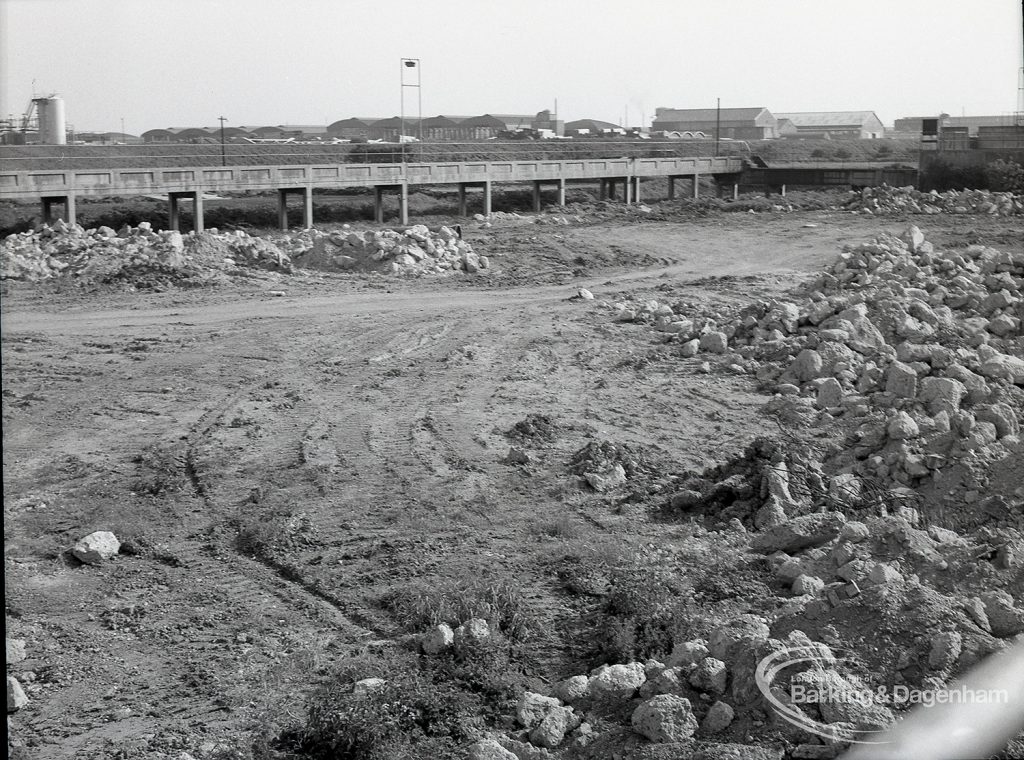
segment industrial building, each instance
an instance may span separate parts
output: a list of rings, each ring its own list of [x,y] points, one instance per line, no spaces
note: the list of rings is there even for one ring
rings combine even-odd
[[[652,124],[652,132],[698,132],[733,139],[770,139],[778,136],[777,127],[778,119],[765,107],[745,108],[731,108],[675,109],[658,107],[655,113],[655,118]]]
[[[944,113],[937,115],[906,117],[894,120],[894,132],[917,136],[921,135],[923,121],[929,119],[938,119],[940,128],[966,128],[970,137],[977,137],[981,127],[1003,127],[1024,126],[1024,119],[1017,115],[1011,114],[980,116],[963,116],[957,117]]]
[[[599,120],[587,119],[582,119],[565,123],[564,127],[565,135],[581,137],[586,136],[621,136],[626,134],[626,130],[618,125],[612,123]]]
[[[876,139],[884,136],[884,125],[873,111],[842,111],[838,112],[799,112],[777,113],[779,137],[799,137],[833,139],[842,138]]]
[[[18,119],[11,118],[0,122],[0,144],[28,144],[61,145],[67,144],[67,134],[69,126],[66,121],[64,100],[55,93],[45,97],[33,97],[29,102],[24,114]]]
[[[439,115],[420,119],[414,116],[370,117],[350,117],[325,125],[236,126],[223,128],[223,137],[229,141],[249,140],[264,141],[292,139],[298,141],[365,140],[395,141],[403,134],[429,140],[450,141],[489,139],[523,130],[536,131],[547,130],[554,134],[563,135],[564,122],[553,117],[550,111],[545,110],[535,114],[485,114],[476,116],[456,115]],[[218,127],[169,127],[149,130],[141,135],[146,143],[197,143],[220,142],[222,130]]]

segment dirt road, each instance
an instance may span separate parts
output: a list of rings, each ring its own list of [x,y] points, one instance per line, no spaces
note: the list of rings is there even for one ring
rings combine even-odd
[[[519,273],[548,255],[602,262],[578,277],[503,288],[498,281],[452,287],[444,281],[390,282],[389,293],[346,278],[320,280],[310,292],[271,297],[264,290],[122,295],[48,303],[30,296],[5,298],[3,317],[5,523],[8,635],[27,640],[30,706],[14,718],[14,732],[38,758],[146,757],[221,740],[273,715],[283,724],[301,711],[301,697],[317,669],[347,653],[389,645],[407,629],[386,604],[396,589],[476,578],[509,580],[550,625],[534,675],[549,679],[580,668],[581,645],[571,637],[578,611],[546,570],[557,532],[570,530],[582,543],[626,547],[671,537],[671,530],[648,521],[642,503],[610,502],[568,476],[565,463],[589,440],[609,440],[639,447],[665,472],[709,464],[754,437],[760,397],[747,376],[697,374],[645,327],[614,325],[599,301],[622,293],[714,303],[779,292],[835,254],[839,244],[882,231],[876,220],[793,215],[759,225],[747,223],[567,228],[530,248],[540,230],[480,231],[476,246],[509,249],[494,268]],[[126,545],[121,555],[98,567],[80,566],[63,553],[76,539],[94,530],[112,530]],[[554,437],[526,443],[532,464],[507,465],[508,430],[532,413],[554,420]],[[598,301],[567,300],[579,285],[593,290]],[[623,250],[625,264],[645,256],[640,271],[615,262]]]

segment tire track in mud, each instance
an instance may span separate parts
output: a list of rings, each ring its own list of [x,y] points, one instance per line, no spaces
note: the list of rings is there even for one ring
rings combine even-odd
[[[220,534],[229,548],[230,554],[210,553],[210,543],[186,541],[177,546],[177,554],[194,571],[216,578],[220,587],[228,591],[232,597],[254,608],[266,608],[271,599],[317,623],[330,625],[354,640],[375,638],[385,634],[373,629],[372,617],[297,575],[292,567],[266,556],[246,557],[223,523],[233,513],[213,483],[217,469],[203,466],[203,449],[211,446],[210,435],[223,425],[227,416],[268,382],[265,376],[228,395],[220,404],[204,415],[191,429],[186,437],[188,444],[184,466],[195,493],[205,506],[207,514],[193,530],[193,535],[209,531]],[[303,423],[309,420],[302,412],[313,407],[308,404],[293,415],[286,415],[287,424],[281,435],[276,435],[286,447],[301,448]]]

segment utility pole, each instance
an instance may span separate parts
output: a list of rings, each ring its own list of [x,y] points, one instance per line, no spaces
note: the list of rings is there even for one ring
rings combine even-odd
[[[221,149],[222,157],[222,166],[226,166],[226,153],[225,136],[224,125],[226,118],[222,116],[218,118],[220,125]]]

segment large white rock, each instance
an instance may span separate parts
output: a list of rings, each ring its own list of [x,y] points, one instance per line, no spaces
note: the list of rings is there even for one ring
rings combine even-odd
[[[681,742],[693,736],[699,725],[693,713],[690,700],[676,695],[664,694],[653,697],[640,704],[634,711],[631,718],[631,725],[635,731],[655,743]]]
[[[919,427],[913,418],[904,411],[900,411],[888,422],[886,428],[888,436],[894,440],[905,440],[915,438],[920,435]]]
[[[720,701],[716,701],[709,709],[700,727],[703,734],[708,734],[717,733],[726,729],[731,724],[734,719],[735,715],[733,708],[725,702]]]
[[[441,623],[431,629],[423,635],[420,643],[424,653],[431,655],[436,655],[453,645],[454,641],[454,633],[451,627],[445,623]]]
[[[567,732],[579,724],[579,720],[575,718],[572,708],[568,707],[555,707],[548,712],[537,726],[530,733],[530,742],[536,746],[552,749],[561,744]]]
[[[26,652],[25,641],[21,639],[6,638],[6,663],[9,665],[19,663],[26,659]]]
[[[454,646],[458,649],[480,642],[486,639],[490,636],[490,630],[487,621],[481,618],[473,618],[458,626],[453,632]]]
[[[114,534],[108,531],[97,531],[86,536],[78,541],[72,548],[72,554],[83,563],[90,564],[97,564],[112,557],[118,553],[120,548],[120,543]]]
[[[589,684],[591,696],[597,699],[617,699],[626,700],[632,698],[636,692],[646,681],[645,669],[642,663],[631,663],[602,666],[594,671]]]
[[[708,693],[721,694],[726,690],[728,674],[726,664],[721,660],[711,657],[706,657],[696,667],[689,677],[690,684],[699,691]]]
[[[16,712],[26,706],[29,702],[28,698],[17,679],[9,675],[7,677],[7,709],[8,713]]]
[[[558,699],[527,691],[521,697],[516,708],[516,717],[519,723],[526,728],[533,728],[540,724],[546,715],[553,710],[562,706]]]

